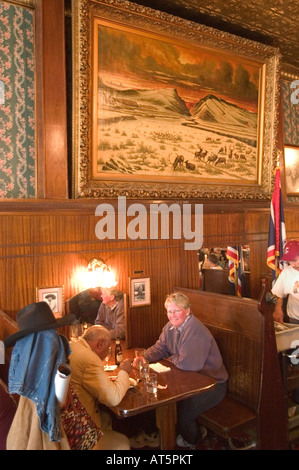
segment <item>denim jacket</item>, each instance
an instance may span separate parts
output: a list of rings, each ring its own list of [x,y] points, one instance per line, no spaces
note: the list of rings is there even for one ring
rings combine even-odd
[[[17,341],[14,347],[12,354],[9,371],[9,392],[18,394],[30,399],[35,403],[40,423],[41,430],[49,434],[50,441],[61,441],[61,435],[60,412],[55,393],[55,377],[58,366],[67,360],[67,353],[71,353],[65,351],[65,342],[55,329],[30,334]]]

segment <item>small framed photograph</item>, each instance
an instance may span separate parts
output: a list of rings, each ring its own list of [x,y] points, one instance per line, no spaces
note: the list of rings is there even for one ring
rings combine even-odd
[[[130,278],[130,307],[134,307],[150,305],[151,303],[150,280],[150,278]]]
[[[288,195],[299,195],[299,147],[295,146],[285,146],[284,149],[285,164],[286,186],[286,191]]]
[[[63,316],[65,312],[64,299],[64,286],[55,286],[53,287],[36,287],[36,302],[44,301],[48,303],[55,317],[59,318]]]

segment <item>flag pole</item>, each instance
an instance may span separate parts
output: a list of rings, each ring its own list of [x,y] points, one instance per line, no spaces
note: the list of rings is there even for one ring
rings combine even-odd
[[[238,276],[237,263],[234,263],[235,271],[235,295],[238,296]]]
[[[278,256],[275,256],[275,281],[277,280],[279,271],[279,261]]]
[[[281,149],[277,151],[274,173],[275,182],[270,207],[270,218],[267,253],[267,265],[271,268],[272,272],[273,282],[277,280],[281,270],[280,262],[280,258],[283,252],[283,248],[286,240],[286,235],[284,219],[280,179],[280,161],[282,153]]]
[[[275,281],[277,280],[279,271],[279,258],[276,253],[275,256]],[[280,168],[280,157],[282,152],[279,149],[277,152],[276,162],[275,175],[276,175],[277,170],[281,169]]]

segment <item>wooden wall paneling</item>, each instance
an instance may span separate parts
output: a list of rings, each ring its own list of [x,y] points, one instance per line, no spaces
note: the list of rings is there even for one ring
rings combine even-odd
[[[145,347],[150,343],[153,335],[153,330],[159,321],[159,310],[158,303],[159,294],[157,291],[157,273],[159,272],[160,266],[157,248],[157,242],[153,241],[152,243],[147,240],[140,240],[138,243],[130,242],[128,281],[127,289],[129,302],[128,315],[129,337],[132,346],[136,342],[136,346]],[[150,277],[151,287],[151,305],[139,307],[130,307],[131,296],[129,278]]]
[[[26,217],[22,218],[12,215],[8,216],[6,215],[1,217],[1,225],[0,276],[0,305],[3,310],[14,319],[17,312],[27,302],[28,294],[28,290],[20,285],[19,279],[25,287],[27,282],[30,282],[30,278],[32,274],[32,266],[27,256],[32,251],[30,232],[30,218]]]
[[[129,308],[133,340],[137,345],[147,347],[157,339],[167,319],[164,306],[165,297],[178,285],[194,288],[199,286],[197,255],[196,251],[184,249],[185,240],[98,240],[95,231],[96,219],[93,208],[85,210],[64,207],[63,210],[55,209],[55,203],[52,209],[44,210],[16,212],[12,215],[4,212],[0,213],[1,235],[0,258],[0,307],[13,318],[20,309],[35,300],[35,287],[40,286],[64,285],[66,299],[76,294],[84,288],[77,276],[79,269],[85,269],[89,260],[93,257],[100,257],[114,270],[119,281],[118,287],[129,296],[129,278],[136,275],[151,277],[152,301],[150,306]],[[261,274],[267,272],[266,257],[270,209],[231,212],[228,210],[219,214],[211,212],[204,214],[204,244],[218,246],[232,242],[249,243],[251,251],[251,289],[253,298],[257,298],[260,290],[260,282]],[[285,212],[286,225],[289,229],[289,234],[298,238],[298,213],[288,208]],[[144,271],[137,275],[134,271]]]
[[[164,302],[167,294],[171,293],[173,288],[181,277],[180,254],[179,252],[180,248],[177,244],[177,241],[167,240],[147,241],[145,249],[141,250],[131,250],[131,266],[134,267],[130,277],[150,277],[151,281],[151,305],[142,307],[129,307],[128,312],[128,323],[131,338],[134,338],[136,345],[146,347],[150,346],[158,337],[167,320],[165,313]],[[144,271],[137,274],[133,271]]]
[[[250,287],[251,297],[257,299],[259,295],[261,287],[261,278],[263,274],[266,274],[271,272],[267,265],[267,253],[268,239],[270,215],[270,202],[269,205],[269,211],[246,212],[246,222],[245,226],[246,240],[250,248]]]
[[[179,263],[177,267],[179,271],[179,279],[177,280],[181,283],[177,285],[184,287],[192,285],[195,289],[199,288],[199,276],[198,259],[197,250],[186,250],[184,244],[184,240],[178,252],[179,258]],[[173,275],[172,282],[176,282],[178,276],[174,277]],[[171,287],[175,288],[177,284],[175,284]]]
[[[203,223],[204,239],[203,246],[206,247],[226,246],[240,244],[244,243],[245,237],[245,217],[243,212],[234,213],[227,210],[219,213],[204,213],[204,225]]]
[[[289,240],[294,239],[299,240],[299,222],[298,207],[294,205],[294,207],[285,209],[284,211],[285,219],[286,232],[287,236],[287,240]]]
[[[166,323],[168,321],[164,305],[165,301],[167,295],[172,293],[177,282],[188,283],[187,278],[192,271],[192,267],[188,262],[187,257],[185,252],[182,253],[182,243],[178,243],[178,240],[163,241],[165,242],[156,253],[156,257],[153,258],[154,264],[152,267],[154,275],[153,292],[154,299],[153,303],[155,310],[154,310],[156,318],[152,319],[153,331],[152,339],[156,340],[160,334],[163,327]]]
[[[37,147],[38,160],[37,171],[37,198],[60,198],[64,199],[68,198],[67,155],[67,121],[66,88],[64,14],[64,0],[36,0],[36,84]]]
[[[1,293],[0,295],[1,309],[5,311],[9,316],[15,320],[17,312],[26,305],[31,302],[31,298],[30,287],[32,283],[32,260],[29,260],[24,257],[13,257],[15,258],[2,259],[0,263],[1,275]]]
[[[115,271],[119,281],[119,288],[129,295],[129,277],[134,275],[134,271],[142,270],[144,276],[150,276],[152,287],[152,302],[150,306],[128,309],[136,345],[148,346],[156,339],[167,320],[164,307],[165,296],[177,285],[196,288],[199,282],[197,256],[195,251],[184,250],[184,240],[98,240],[95,234],[96,219],[94,210],[98,201],[83,200],[77,201],[68,200],[67,153],[66,96],[64,28],[64,0],[35,0],[36,21],[37,125],[38,159],[38,195],[40,201],[8,202],[0,215],[1,232],[0,255],[0,307],[14,318],[18,310],[35,299],[35,287],[39,285],[64,285],[66,299],[75,294],[83,288],[77,276],[79,269],[84,268],[91,257],[100,257]],[[209,247],[248,243],[251,250],[251,294],[256,298],[259,292],[261,274],[267,270],[266,257],[270,210],[270,205],[261,201],[261,211],[258,203],[234,201],[207,201],[203,203],[204,219],[203,234],[204,240],[203,245]],[[291,207],[285,211],[287,235],[299,239],[298,226],[298,207]],[[115,208],[117,201],[111,201]],[[181,205],[187,201],[178,201]],[[164,201],[169,204],[174,201]]]

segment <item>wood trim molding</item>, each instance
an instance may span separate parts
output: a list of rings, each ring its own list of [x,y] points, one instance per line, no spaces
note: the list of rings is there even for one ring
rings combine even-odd
[[[32,200],[19,200],[21,199],[0,200],[0,214],[8,212],[11,213],[38,212],[59,212],[63,211],[72,212],[80,212],[84,209],[84,213],[93,213],[99,204],[110,204],[117,210],[118,200],[114,199],[96,199],[92,198],[80,199],[66,199],[55,198],[47,199],[39,198]],[[235,201],[233,200],[229,202],[219,200],[215,201],[211,201],[195,199],[184,199],[162,201],[158,200],[137,200],[127,199],[127,205],[135,203],[141,203],[147,208],[152,204],[158,204],[165,203],[169,205],[174,204],[178,204],[182,206],[184,204],[203,204],[204,213],[234,213],[238,212],[242,213],[250,211],[270,211],[270,203],[267,201],[249,202]]]
[[[36,91],[37,137],[37,198],[68,198],[67,152],[67,116],[65,52],[64,4],[64,0],[36,0],[36,80],[37,84]]]

